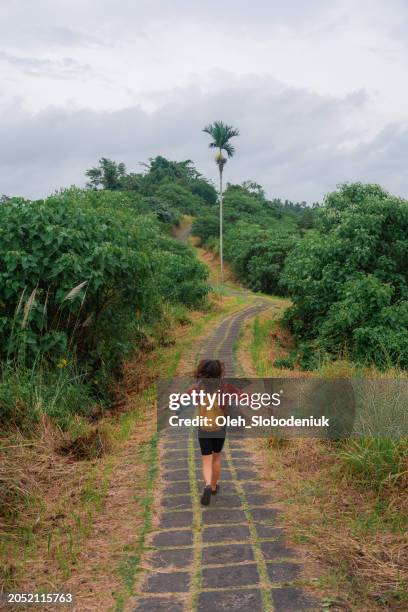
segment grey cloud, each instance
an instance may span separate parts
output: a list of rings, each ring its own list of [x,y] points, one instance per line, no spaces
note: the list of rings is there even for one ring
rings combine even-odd
[[[36,42],[40,40],[43,44],[59,46],[69,46],[102,47],[106,46],[106,42],[102,38],[90,33],[67,27],[59,26],[51,26],[45,27],[41,26],[34,30],[33,32]]]
[[[134,171],[140,171],[138,163],[160,153],[174,159],[193,159],[206,176],[217,178],[207,136],[201,132],[203,125],[216,119],[222,119],[239,127],[241,135],[236,141],[237,154],[226,166],[226,180],[234,182],[252,179],[264,185],[270,197],[276,196],[298,200],[317,201],[340,182],[354,180],[379,182],[395,194],[408,197],[408,180],[405,155],[408,144],[407,126],[391,124],[370,141],[347,151],[342,145],[353,137],[358,142],[358,133],[350,129],[350,118],[364,116],[367,97],[365,92],[353,92],[344,98],[326,98],[304,90],[283,87],[264,79],[262,88],[253,85],[259,81],[248,76],[244,81],[245,85],[232,85],[222,92],[202,93],[196,89],[181,90],[171,96],[171,101],[153,113],[148,113],[138,107],[112,112],[85,110],[73,112],[61,109],[51,109],[34,116],[25,113],[21,110],[10,110],[0,125],[0,193],[33,197],[41,197],[60,187],[72,184],[84,184],[84,171],[103,155],[124,162]]]
[[[59,60],[51,60],[47,58],[27,57],[12,54],[4,50],[0,50],[0,62],[4,62],[15,67],[27,75],[34,76],[63,79],[69,78],[80,77],[92,73],[92,69],[89,65],[81,63],[70,57],[66,57]]]
[[[250,3],[245,0],[205,0],[192,0],[188,2],[181,0],[154,2],[150,0],[121,0],[120,5],[110,0],[100,0],[92,2],[85,2],[78,0],[58,3],[58,12],[55,12],[55,0],[21,0],[17,3],[3,0],[0,10],[0,36],[3,43],[13,48],[33,44],[38,33],[43,32],[44,40],[39,36],[36,43],[49,42],[54,43],[54,37],[60,35],[60,44],[89,44],[92,40],[99,41],[108,39],[110,44],[114,45],[121,42],[119,37],[125,33],[129,37],[139,36],[147,24],[164,22],[176,31],[179,21],[195,22],[197,25],[206,23],[215,28],[243,29],[247,30],[253,27],[270,30],[282,24],[301,25],[305,23],[316,26],[316,17],[327,12],[327,0],[292,0],[286,3],[279,0],[260,0]],[[15,27],[10,32],[10,23],[18,24],[19,28]],[[325,22],[326,29],[329,24]]]

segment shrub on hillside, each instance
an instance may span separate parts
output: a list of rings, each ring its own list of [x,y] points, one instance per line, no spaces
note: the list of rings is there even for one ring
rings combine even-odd
[[[184,214],[193,215],[198,214],[205,204],[199,196],[193,194],[190,189],[180,184],[173,182],[167,181],[160,184],[160,185],[155,192],[156,197],[164,201],[170,207]]]
[[[154,251],[161,248],[166,253],[175,242],[169,238],[163,245],[160,227],[152,216],[137,215],[127,196],[120,193],[88,191],[70,189],[44,200],[33,202],[17,199],[5,203],[0,210],[0,357],[22,356],[22,346],[26,363],[31,363],[41,355],[56,363],[75,347],[78,359],[87,363],[91,369],[117,365],[133,344],[139,328],[160,316],[160,301],[167,298],[162,282],[162,273],[153,257]],[[194,295],[206,293],[202,270],[187,262],[194,257],[188,249],[184,249],[185,267],[189,265],[188,280],[196,290]],[[180,292],[177,298],[183,301],[184,297]],[[191,304],[190,294],[185,300]],[[170,276],[171,266],[166,266]]]
[[[246,223],[240,223],[225,232],[225,253],[234,273],[250,288],[255,291],[261,291],[267,293],[282,294],[283,292],[280,282],[281,275],[287,254],[293,246],[294,239],[290,236],[262,229],[258,225]]]
[[[217,214],[209,213],[205,213],[207,214],[202,214],[194,219],[192,226],[192,234],[199,237],[202,244],[206,244],[210,238],[219,236],[219,218]]]
[[[351,184],[341,186],[338,191],[328,195],[324,206],[319,210],[317,229],[300,241],[287,258],[284,275],[284,281],[294,304],[285,318],[298,337],[307,340],[317,340],[321,347],[333,354],[343,351],[354,359],[374,363],[379,366],[395,364],[408,368],[408,271],[406,254],[408,249],[408,203],[398,198],[393,197],[376,185]]]

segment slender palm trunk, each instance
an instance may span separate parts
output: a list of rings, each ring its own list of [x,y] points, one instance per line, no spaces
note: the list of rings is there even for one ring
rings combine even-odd
[[[223,193],[222,174],[223,168],[221,164],[219,168],[220,176],[220,232],[220,284],[223,284],[223,279],[224,281],[223,274]]]

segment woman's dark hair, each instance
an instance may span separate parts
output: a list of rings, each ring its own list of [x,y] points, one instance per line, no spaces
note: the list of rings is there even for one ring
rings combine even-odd
[[[198,364],[195,373],[195,378],[221,378],[224,372],[224,364],[220,360],[216,359],[212,360],[210,359],[202,359]]]

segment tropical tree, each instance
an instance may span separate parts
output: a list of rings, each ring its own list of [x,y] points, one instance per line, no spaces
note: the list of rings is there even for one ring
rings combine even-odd
[[[224,166],[227,162],[227,158],[231,158],[235,154],[235,149],[229,140],[233,137],[239,136],[239,131],[231,126],[223,123],[222,121],[216,121],[202,129],[214,139],[209,143],[209,147],[217,149],[215,160],[219,170],[219,184],[220,206],[219,212],[220,214],[220,281],[223,282],[223,201],[223,188],[222,179]],[[227,155],[226,158],[223,154],[224,150]]]
[[[97,189],[101,187],[104,189],[115,190],[122,188],[122,181],[126,176],[126,167],[123,162],[117,163],[109,158],[102,157],[99,161],[97,166],[91,168],[86,171],[85,174],[89,179],[86,187],[93,189]]]

